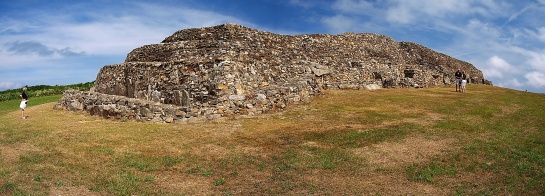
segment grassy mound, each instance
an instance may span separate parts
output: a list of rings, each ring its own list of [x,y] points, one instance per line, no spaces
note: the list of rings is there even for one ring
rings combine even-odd
[[[27,112],[30,117],[26,120],[20,120],[16,102],[0,102],[0,194],[63,195],[220,195],[278,195],[282,194],[353,195],[370,194],[395,195],[545,195],[545,95],[529,93],[482,85],[469,85],[467,94],[454,92],[454,88],[441,87],[424,89],[394,89],[370,91],[327,91],[325,95],[308,104],[295,106],[281,113],[181,124],[158,124],[110,121],[91,116],[52,109],[53,103],[30,105]]]

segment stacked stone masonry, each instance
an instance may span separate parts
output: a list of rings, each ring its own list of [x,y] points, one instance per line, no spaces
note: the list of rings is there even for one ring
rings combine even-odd
[[[186,121],[192,119],[208,119],[236,115],[251,115],[281,109],[290,104],[309,101],[313,97],[320,94],[323,89],[368,89],[406,87],[425,87],[441,85],[449,85],[454,83],[453,73],[459,68],[465,71],[469,77],[469,83],[492,83],[483,78],[482,72],[469,63],[461,61],[414,43],[397,42],[387,36],[366,33],[362,34],[348,33],[337,35],[320,34],[304,35],[282,35],[256,30],[233,24],[226,24],[213,27],[180,30],[158,44],[146,45],[136,49],[129,53],[124,63],[105,66],[99,71],[95,84],[95,92],[83,92],[67,91],[55,107],[60,109],[86,111],[93,115],[99,115],[109,118],[162,122]]]

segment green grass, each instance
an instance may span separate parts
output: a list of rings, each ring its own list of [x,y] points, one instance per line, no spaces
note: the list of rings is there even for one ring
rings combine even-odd
[[[443,87],[423,89],[392,89],[372,91],[327,91],[326,95],[315,99],[312,103],[291,107],[283,112],[250,117],[178,124],[159,124],[111,121],[72,112],[52,110],[53,103],[41,105],[37,104],[57,101],[61,96],[32,98],[27,112],[31,117],[26,120],[19,120],[18,101],[0,102],[0,195],[72,195],[84,192],[104,195],[339,195],[545,195],[545,95],[529,93],[482,85],[469,85],[467,93],[453,93],[453,88]]]
[[[85,83],[73,84],[69,85],[65,85],[61,86],[57,85],[56,86],[42,85],[31,86],[27,87],[28,91],[27,90],[27,95],[32,98],[37,97],[42,97],[47,96],[58,95],[62,94],[66,90],[71,89],[75,90],[88,91],[94,86],[94,82],[87,82]],[[20,94],[22,93],[22,89],[21,88],[15,89],[0,91],[0,102],[12,100],[16,100],[20,99]]]
[[[431,163],[421,164],[417,164],[409,166],[406,169],[408,175],[408,179],[418,181],[430,182],[434,181],[434,177],[436,176],[447,175],[454,175],[458,173],[456,168],[454,166],[450,166],[444,163],[430,162]]]
[[[20,155],[19,158],[20,162],[30,164],[39,164],[44,160],[44,156],[41,154],[37,152],[28,152],[28,153]]]
[[[29,101],[27,107],[30,107],[46,103],[56,102],[60,99],[62,95],[50,95],[52,96],[34,97],[29,98]],[[19,106],[21,102],[21,100],[10,100],[8,101],[0,102],[0,115],[4,115],[10,112],[20,110]]]

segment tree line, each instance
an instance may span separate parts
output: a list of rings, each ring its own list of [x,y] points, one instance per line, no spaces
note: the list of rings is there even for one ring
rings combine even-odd
[[[53,86],[48,85],[44,85],[28,86],[27,89],[27,94],[31,100],[33,96],[34,97],[47,96],[53,95],[57,95],[61,94],[66,90],[70,89],[84,91],[89,91],[94,85],[94,81],[92,82],[80,83],[76,84],[66,85],[61,86],[57,85]],[[19,95],[22,93],[22,88],[18,88],[20,89],[15,89],[0,91],[0,102],[5,101],[16,99],[20,99]]]

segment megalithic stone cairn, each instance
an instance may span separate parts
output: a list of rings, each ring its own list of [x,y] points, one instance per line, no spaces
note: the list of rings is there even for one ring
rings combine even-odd
[[[484,79],[482,72],[469,63],[458,60],[415,43],[398,42],[387,36],[369,33],[345,33],[337,35],[321,34],[283,35],[253,29],[234,24],[225,24],[212,27],[184,29],[176,32],[158,44],[146,45],[135,49],[128,54],[124,63],[104,66],[97,75],[93,92],[66,91],[55,107],[68,110],[85,111],[94,114],[99,114],[107,118],[160,122],[172,122],[215,118],[236,115],[253,115],[276,110],[280,110],[290,104],[310,101],[313,96],[321,94],[323,89],[375,89],[379,88],[426,87],[440,85],[449,85],[453,83],[452,73],[458,68],[464,69],[471,79],[471,83],[492,83]]]

